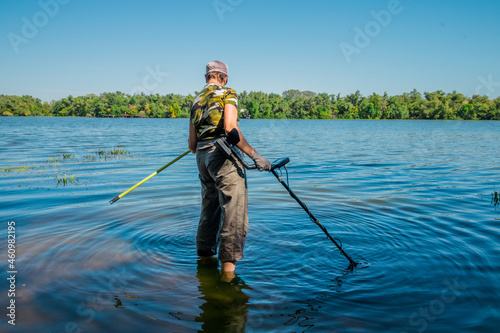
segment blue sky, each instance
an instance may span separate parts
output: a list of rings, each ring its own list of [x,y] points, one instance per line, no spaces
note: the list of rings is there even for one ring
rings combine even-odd
[[[345,95],[360,90],[363,95],[387,92],[391,95],[410,91],[414,88],[422,92],[441,90],[448,92],[456,90],[470,96],[477,93],[494,98],[500,96],[500,1],[362,0],[319,0],[315,1],[277,0],[188,0],[181,1],[55,0],[29,1],[3,0],[0,5],[0,94],[30,95],[45,100],[110,91],[189,94],[202,89],[205,63],[215,59],[225,61],[230,67],[229,85],[237,91],[259,91],[281,93],[289,88]]]

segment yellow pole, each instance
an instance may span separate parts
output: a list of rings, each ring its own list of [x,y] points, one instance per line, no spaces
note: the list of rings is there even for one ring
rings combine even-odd
[[[124,192],[115,197],[114,199],[110,200],[110,204],[112,204],[117,201],[124,196],[142,184],[156,175],[185,156],[191,151],[189,150],[188,150],[168,163],[164,166],[159,169],[130,188]]]

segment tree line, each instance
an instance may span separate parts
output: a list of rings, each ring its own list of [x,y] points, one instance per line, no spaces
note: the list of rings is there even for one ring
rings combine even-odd
[[[500,120],[500,97],[492,100],[486,96],[476,95],[469,97],[457,92],[447,93],[441,91],[420,93],[416,90],[391,97],[386,92],[382,95],[374,93],[368,96],[362,96],[359,91],[345,96],[296,90],[288,90],[281,94],[243,91],[238,95],[240,117],[255,119],[418,119],[463,120]],[[161,94],[149,94],[130,95],[120,92],[96,94],[75,97],[69,96],[56,101],[44,102],[31,96],[0,95],[0,115],[5,116],[118,117],[168,118],[189,118],[189,111],[196,95]]]

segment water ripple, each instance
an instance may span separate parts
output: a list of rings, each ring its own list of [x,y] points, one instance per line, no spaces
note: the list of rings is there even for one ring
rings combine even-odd
[[[111,206],[109,200],[186,150],[187,134],[177,129],[187,127],[187,119],[93,119],[5,118],[0,125],[2,162],[0,174],[0,211],[5,220],[15,220],[18,240],[17,257],[19,276],[17,295],[23,319],[18,332],[63,331],[68,323],[75,323],[83,331],[156,331],[195,332],[212,326],[224,332],[224,318],[249,332],[368,332],[417,332],[425,322],[430,331],[495,331],[500,321],[499,306],[500,241],[499,210],[491,205],[491,193],[498,190],[498,164],[494,158],[500,136],[499,122],[280,121],[276,120],[240,121],[246,136],[262,155],[272,159],[287,156],[292,160],[288,166],[290,186],[332,236],[340,240],[345,251],[361,265],[349,272],[347,260],[270,173],[248,172],[250,226],[244,259],[238,263],[239,284],[221,284],[217,265],[206,267],[197,263],[195,239],[200,203],[200,190],[194,158],[191,154]],[[131,153],[123,158],[88,161],[84,156],[120,145]],[[58,185],[55,178],[65,174],[78,176],[76,184]],[[6,261],[6,242],[0,243],[0,257]],[[437,319],[428,321],[420,311],[427,311]],[[76,155],[74,159],[62,159],[62,152]],[[45,142],[41,148],[32,142]]]

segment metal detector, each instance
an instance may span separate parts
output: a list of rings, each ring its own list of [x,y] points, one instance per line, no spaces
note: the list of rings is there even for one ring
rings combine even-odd
[[[292,198],[294,198],[309,216],[312,221],[321,228],[326,235],[336,246],[349,262],[348,270],[351,270],[358,265],[342,248],[342,242],[337,238],[333,238],[326,229],[314,216],[309,210],[307,206],[300,200],[290,188],[288,182],[288,171],[286,168],[286,164],[290,162],[290,158],[286,157],[275,160],[271,165],[271,169],[270,171],[278,180],[289,193]],[[213,142],[227,157],[234,156],[240,161],[245,168],[250,170],[257,168],[255,164],[250,165],[245,161],[236,147],[236,146],[240,140],[238,130],[234,129],[228,133],[226,137],[219,138]],[[287,182],[285,183],[281,176],[282,175],[281,168],[285,169],[287,177]],[[281,171],[279,176],[277,170]]]

